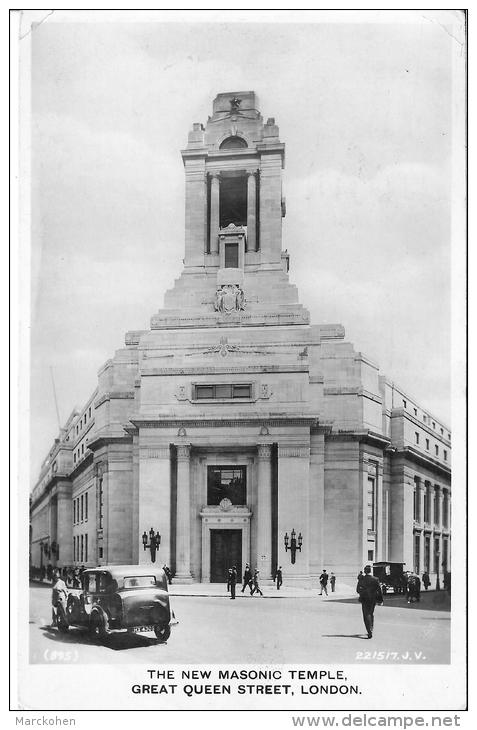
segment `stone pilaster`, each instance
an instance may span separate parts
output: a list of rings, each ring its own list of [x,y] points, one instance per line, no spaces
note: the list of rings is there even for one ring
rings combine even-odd
[[[271,444],[258,444],[258,526],[257,549],[257,566],[259,566],[262,578],[265,580],[271,577],[271,547],[272,534],[271,511],[272,507],[271,502],[271,460],[272,448]]]
[[[284,579],[288,584],[297,583],[305,584],[309,582],[309,547],[310,543],[309,522],[309,486],[310,448],[309,443],[291,443],[287,444],[279,444],[278,461],[278,566],[282,564]],[[301,532],[303,539],[301,551],[296,551],[296,564],[291,564],[291,551],[285,552],[284,536],[287,532],[289,537],[294,528],[297,538]]]
[[[218,235],[220,224],[220,178],[218,173],[211,173],[211,180],[210,203],[210,230],[209,249],[211,254],[218,254]]]
[[[139,461],[139,533],[137,537],[139,545],[139,564],[151,564],[151,554],[149,549],[143,550],[142,535],[145,530],[148,534],[151,527],[162,536],[159,551],[156,555],[156,563],[170,565],[170,551],[171,535],[170,526],[171,504],[171,470],[169,445],[160,445],[140,448]]]
[[[190,570],[190,444],[181,444],[177,446],[177,516],[176,539],[176,579],[182,582],[187,582],[192,580]]]
[[[256,231],[256,176],[255,172],[248,172],[247,191],[247,250],[252,251],[257,250],[258,246]]]
[[[73,564],[72,543],[72,509],[71,484],[67,482],[65,483],[59,483],[57,489],[57,532],[56,541],[59,547],[59,553],[58,564],[62,566]]]

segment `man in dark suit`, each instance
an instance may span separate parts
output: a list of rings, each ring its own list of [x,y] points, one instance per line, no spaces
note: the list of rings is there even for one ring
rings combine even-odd
[[[230,597],[231,599],[235,599],[237,575],[237,571],[236,566],[233,566],[229,575],[230,587],[231,596]]]
[[[252,592],[252,573],[249,564],[246,564],[243,576],[243,582],[242,593],[244,593],[245,588],[248,587]]]
[[[280,565],[276,571],[275,578],[277,590],[279,590],[283,582],[282,575],[282,568]]]
[[[356,591],[359,595],[359,600],[362,606],[362,613],[364,622],[367,632],[368,639],[372,638],[372,634],[374,625],[374,612],[376,604],[383,605],[383,597],[380,585],[378,579],[371,575],[371,568],[368,564],[364,569],[364,574],[358,582]]]

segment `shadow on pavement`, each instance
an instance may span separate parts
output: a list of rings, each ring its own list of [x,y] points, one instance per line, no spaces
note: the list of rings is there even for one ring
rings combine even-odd
[[[106,648],[114,651],[151,646],[166,645],[168,642],[161,642],[155,637],[147,637],[140,634],[130,633],[124,633],[112,634],[103,642],[98,642],[91,638],[87,630],[74,628],[70,629],[68,633],[60,633],[56,628],[46,625],[39,628],[43,631],[43,637],[56,642],[66,644],[79,644],[95,646],[101,645]]]
[[[406,597],[399,594],[385,594],[383,607],[403,608],[411,610],[442,611],[450,612],[451,608],[451,600],[447,593],[443,592],[430,592],[426,594],[421,592],[421,599],[412,603],[408,603]],[[345,598],[341,599],[334,599],[333,603],[357,604],[359,603],[357,598]]]
[[[345,634],[330,634],[326,635],[322,635],[324,639],[325,638],[352,638],[364,640],[367,640],[367,636],[363,634],[353,634],[349,635]]]

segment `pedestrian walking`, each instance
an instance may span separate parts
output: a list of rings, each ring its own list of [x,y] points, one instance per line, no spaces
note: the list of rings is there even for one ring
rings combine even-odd
[[[277,590],[279,590],[283,582],[282,575],[282,568],[280,565],[276,571],[275,578]]]
[[[58,626],[58,612],[62,610],[66,618],[66,610],[68,591],[67,587],[62,578],[59,570],[55,570],[53,574],[52,599],[52,626]]]
[[[320,586],[320,594],[321,596],[324,590],[326,596],[328,596],[327,588],[328,580],[328,575],[325,568],[319,578]]]
[[[250,591],[252,595],[253,580],[252,582],[252,572],[250,568],[249,564],[246,564],[243,576],[243,584],[242,591],[240,592],[244,593],[245,588],[247,587],[251,590]]]
[[[415,601],[418,602],[420,601],[420,594],[421,582],[417,574],[410,572],[407,579],[407,603],[409,604]]]
[[[230,592],[231,594],[230,598],[235,600],[236,594],[237,571],[236,566],[233,566],[229,573]]]
[[[263,594],[259,586],[259,570],[255,570],[253,576],[253,589],[252,587],[251,595],[252,595],[256,592],[260,593],[261,597]]]
[[[426,591],[427,591],[431,583],[429,575],[427,571],[425,571],[422,576],[422,584],[423,584]]]
[[[451,572],[445,571],[444,573],[443,584],[444,590],[446,590],[447,591],[449,596],[451,595]]]
[[[334,592],[335,592],[336,577],[333,572],[332,572],[330,576],[330,581],[331,591]]]
[[[377,578],[371,575],[371,568],[368,564],[364,569],[364,574],[358,582],[356,590],[359,595],[359,600],[361,604],[364,624],[367,632],[368,639],[372,638],[374,626],[374,612],[376,604],[383,605],[383,597],[380,584]]]
[[[164,565],[163,566],[163,570],[165,574],[169,585],[171,585],[172,581],[172,574],[170,569],[166,564]]]

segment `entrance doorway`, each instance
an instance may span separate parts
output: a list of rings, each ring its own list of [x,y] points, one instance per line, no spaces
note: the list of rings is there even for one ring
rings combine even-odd
[[[235,565],[237,572],[237,576],[238,582],[241,582],[242,568],[242,530],[229,529],[219,530],[213,529],[210,533],[210,551],[211,561],[210,582],[218,582],[225,583],[227,580],[228,569]]]

